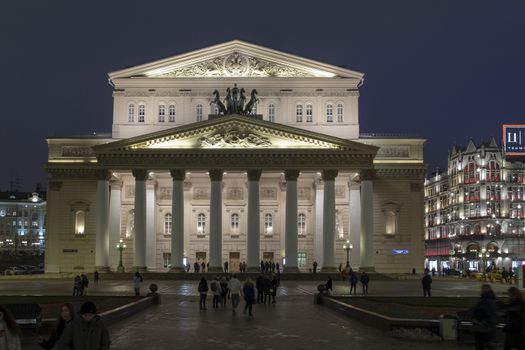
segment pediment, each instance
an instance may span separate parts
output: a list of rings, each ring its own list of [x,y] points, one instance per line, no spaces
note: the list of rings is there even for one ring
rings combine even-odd
[[[250,117],[237,115],[231,115],[148,134],[94,147],[95,153],[132,152],[164,152],[190,150],[236,150],[240,151],[261,150],[310,150],[314,151],[321,150],[345,151],[353,153],[376,154],[377,147],[283,125]]]
[[[111,79],[137,77],[160,78],[191,78],[242,77],[270,77],[287,78],[291,77],[310,78],[328,78],[337,77],[362,79],[363,74],[361,73],[311,60],[259,46],[235,40],[228,42],[161,60],[114,72],[109,74]]]

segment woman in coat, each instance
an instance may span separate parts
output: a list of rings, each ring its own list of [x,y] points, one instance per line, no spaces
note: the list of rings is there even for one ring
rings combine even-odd
[[[200,300],[199,302],[201,311],[202,310],[206,310],[206,303],[207,293],[209,289],[208,286],[206,279],[203,277],[202,277],[199,283],[198,287],[198,291],[200,295]]]
[[[68,324],[73,320],[74,316],[74,306],[70,303],[65,303],[61,305],[59,314],[57,318],[57,322],[55,328],[52,332],[50,336],[47,338],[40,336],[37,341],[40,346],[45,349],[53,349],[56,344],[60,338],[67,324]]]

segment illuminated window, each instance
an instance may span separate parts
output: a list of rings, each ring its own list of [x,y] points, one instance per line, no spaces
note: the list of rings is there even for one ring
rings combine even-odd
[[[332,104],[328,104],[326,107],[326,121],[331,123],[332,121],[333,123],[333,106]]]
[[[166,110],[165,105],[161,104],[163,105],[159,105],[158,117],[158,121],[162,123],[165,122],[165,118]]]
[[[239,214],[235,213],[231,215],[231,235],[238,235],[239,233]]]
[[[275,122],[275,105],[273,104],[269,104],[268,109],[268,120],[271,122]]]
[[[175,123],[175,116],[176,112],[175,105],[171,104],[170,106],[169,104],[169,122],[173,123],[174,121]]]
[[[385,234],[389,236],[397,235],[398,229],[398,225],[400,208],[400,204],[396,202],[386,202],[388,203],[383,203],[382,207],[382,211],[384,215],[385,229]]]
[[[298,223],[297,221],[298,227],[298,235],[306,235],[306,216],[304,213],[300,213],[298,216]]]
[[[172,233],[172,214],[168,213],[167,213],[164,218],[164,234],[167,235],[171,235]]]
[[[206,215],[202,213],[199,213],[197,217],[197,234],[200,235],[205,235],[206,233]]]
[[[302,122],[303,120],[303,106],[299,104],[297,105],[296,106],[296,122]]]
[[[138,122],[140,123],[144,123],[145,121],[145,105],[143,104],[139,104],[138,111]]]
[[[83,235],[85,232],[85,222],[86,224],[85,215],[86,217],[85,211],[81,210],[77,210],[75,213],[75,234]]]
[[[301,268],[306,268],[307,266],[307,256],[305,252],[298,252],[297,255],[298,263],[298,267]]]
[[[264,234],[267,235],[272,235],[273,233],[273,219],[272,214],[267,213],[264,217]]]
[[[164,268],[170,268],[171,266],[171,253],[164,252],[163,255],[163,264]]]
[[[312,104],[307,104],[306,107],[306,122],[308,123],[312,123],[313,121],[313,108]]]
[[[196,107],[196,118],[197,122],[199,122],[203,120],[203,108],[202,104],[197,104]]]
[[[131,102],[128,106],[128,122],[134,122],[135,112],[135,105],[132,103]]]
[[[343,112],[344,112],[343,108],[343,104],[338,104],[337,107],[337,122],[342,123],[344,120]]]

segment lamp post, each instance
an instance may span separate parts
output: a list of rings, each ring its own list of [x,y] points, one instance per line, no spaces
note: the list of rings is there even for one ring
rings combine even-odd
[[[478,257],[481,258],[483,266],[483,279],[486,280],[486,262],[488,257],[490,257],[490,253],[486,251],[486,248],[482,248],[482,252],[478,254]]]
[[[117,272],[121,272],[121,273],[125,272],[125,270],[122,261],[122,257],[123,251],[126,247],[126,244],[122,241],[124,240],[120,239],[119,243],[117,243],[116,247],[120,254],[119,264],[117,268]]]
[[[349,254],[352,249],[353,249],[353,245],[352,244],[351,245],[349,240],[348,239],[344,245],[343,243],[343,248],[346,252],[347,261],[346,262],[346,267],[350,267],[349,258]]]

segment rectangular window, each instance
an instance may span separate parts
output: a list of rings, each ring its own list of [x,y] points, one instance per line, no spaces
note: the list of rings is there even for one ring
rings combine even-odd
[[[326,107],[326,121],[331,123],[332,121],[333,123],[333,106],[330,104],[329,103]]]
[[[275,106],[274,104],[270,104],[268,108],[268,120],[271,122],[275,122]]]
[[[164,268],[170,268],[171,266],[171,253],[165,253],[167,252],[163,253],[163,264]]]
[[[311,104],[307,104],[306,107],[306,122],[308,123],[312,123],[313,121],[313,106]]]
[[[169,105],[169,122],[173,123],[174,121],[175,123],[175,114],[176,110],[175,109],[175,105]]]
[[[163,123],[164,121],[165,123],[165,105],[159,105],[159,110],[158,121]]]
[[[129,104],[128,109],[128,122],[134,122],[135,108],[134,104]]]
[[[338,104],[337,107],[337,122],[342,123],[343,121],[343,106],[342,104]]]
[[[303,120],[303,106],[301,105],[296,105],[296,122],[302,122]]]
[[[203,120],[203,108],[202,104],[197,104],[196,109],[196,118],[197,122],[199,122]]]
[[[307,264],[307,256],[305,252],[298,252],[297,255],[298,262],[298,267],[301,268],[306,268]]]
[[[145,105],[139,105],[138,120],[138,122],[143,123],[145,122]]]

